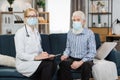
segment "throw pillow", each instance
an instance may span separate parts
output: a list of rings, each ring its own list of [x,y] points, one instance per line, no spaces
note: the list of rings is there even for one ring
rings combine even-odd
[[[101,48],[98,48],[95,58],[99,59],[103,59],[106,58],[111,51],[117,44],[116,42],[105,42],[99,47]]]
[[[15,58],[10,56],[0,54],[0,65],[5,66],[11,67],[15,67]]]

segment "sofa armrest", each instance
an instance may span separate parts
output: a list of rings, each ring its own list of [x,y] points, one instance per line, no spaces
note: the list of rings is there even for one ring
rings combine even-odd
[[[108,56],[107,55],[106,60],[112,61],[116,63],[117,67],[119,67],[120,69],[120,52],[113,50],[112,50]]]
[[[112,50],[108,56],[107,55],[106,60],[112,61],[116,64],[119,77],[120,75],[120,52],[118,51]]]

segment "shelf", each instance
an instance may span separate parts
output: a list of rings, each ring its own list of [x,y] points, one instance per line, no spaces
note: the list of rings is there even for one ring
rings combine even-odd
[[[49,34],[49,12],[39,12],[39,14],[38,21],[39,19],[38,28],[40,33]]]
[[[24,21],[14,21],[15,24],[20,23],[24,23]]]
[[[88,11],[87,16],[88,14],[88,21],[87,19],[88,23],[88,27],[95,33],[96,33],[100,34],[100,38],[102,42],[106,41],[106,35],[113,33],[112,32],[111,26],[112,24],[112,19],[113,15],[112,17],[113,12],[112,14],[113,10],[112,8],[113,6],[113,0],[88,0]]]
[[[49,14],[49,12],[39,12],[40,14],[44,13],[42,14]]]
[[[48,23],[38,23],[41,24],[50,24]]]
[[[11,34],[9,33],[14,34],[15,34],[16,31],[24,25],[24,12],[14,12],[2,11],[4,12],[0,12],[0,34]]]
[[[97,13],[95,13],[91,12],[87,14],[98,15],[104,15],[113,14],[111,12],[99,13],[95,12]]]
[[[23,12],[9,12],[5,11],[7,12],[0,12],[2,14],[8,14],[19,13],[25,13]]]
[[[108,27],[88,27],[91,28],[110,28]]]
[[[120,40],[120,35],[108,35],[105,37],[119,37]]]
[[[93,1],[108,1],[106,0],[90,0]]]

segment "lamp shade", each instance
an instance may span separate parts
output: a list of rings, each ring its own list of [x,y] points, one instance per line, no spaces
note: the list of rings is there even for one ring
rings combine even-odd
[[[116,24],[120,24],[120,20],[117,19]]]
[[[113,34],[120,35],[120,20],[116,19],[114,22],[115,24],[113,26],[112,30]]]

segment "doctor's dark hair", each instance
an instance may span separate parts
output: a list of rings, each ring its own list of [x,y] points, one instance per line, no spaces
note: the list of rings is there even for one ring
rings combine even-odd
[[[26,9],[24,13],[24,17],[27,17],[29,12],[32,11],[33,11],[37,14],[35,15],[38,16],[38,11],[33,8],[29,8],[27,9]]]

